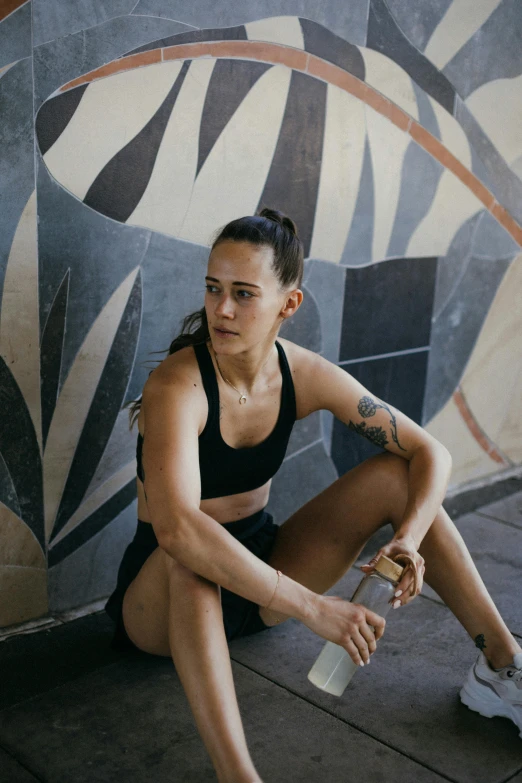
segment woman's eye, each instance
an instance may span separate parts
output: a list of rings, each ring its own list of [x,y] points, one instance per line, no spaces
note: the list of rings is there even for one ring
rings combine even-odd
[[[216,287],[209,284],[206,284],[205,289],[206,287],[207,292],[211,293],[215,292],[211,289],[215,289]]]
[[[245,294],[248,296],[244,297],[240,297],[243,298],[250,298],[254,296],[251,292],[244,290],[240,290],[239,289],[238,294]]]

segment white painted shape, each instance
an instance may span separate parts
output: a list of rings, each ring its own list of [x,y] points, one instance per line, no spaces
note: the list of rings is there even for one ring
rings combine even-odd
[[[470,146],[467,138],[462,128],[455,118],[448,112],[436,101],[431,96],[427,96],[434,111],[439,127],[441,141],[448,150],[464,165],[471,170],[472,160]]]
[[[278,139],[285,108],[292,70],[283,65],[276,65],[265,72],[254,85],[235,112],[218,138],[201,169],[194,185],[188,210],[179,234],[180,238],[206,245],[210,244],[211,236],[217,228],[237,217],[254,214],[262,194]]]
[[[365,108],[364,103],[334,85],[328,83],[321,169],[310,253],[311,257],[338,263],[341,258],[352,220],[358,193],[364,153],[365,135]]]
[[[372,262],[385,258],[391,235],[397,209],[400,189],[402,168],[406,150],[411,140],[409,135],[401,130],[382,115],[366,105],[366,120],[369,143],[372,159],[374,190],[374,224],[372,246]]]
[[[501,0],[454,0],[433,32],[424,50],[424,55],[441,71],[466,43],[480,28],[498,6]]]
[[[86,498],[67,522],[50,544],[49,550],[76,528],[81,522],[93,513],[118,492],[136,476],[136,460],[134,459],[114,474],[106,481]]]
[[[478,199],[452,172],[446,169],[440,178],[434,198],[429,211],[418,225],[410,239],[405,255],[409,257],[432,256],[440,256],[445,255],[455,234],[462,224],[475,213],[483,209],[484,205]]]
[[[156,112],[170,90],[182,67],[183,61],[177,60],[136,68],[97,80],[88,86],[73,116],[64,131],[43,157],[45,163],[53,177],[66,189],[83,201],[93,182],[106,164],[132,139],[138,134]]]
[[[480,426],[490,439],[503,449],[503,443],[498,439],[508,407],[519,421],[522,417],[522,390],[517,381],[522,364],[522,271],[522,255],[519,255],[509,266],[499,286],[481,329],[472,353],[464,372],[461,385],[469,406]]]
[[[41,452],[42,448],[41,421],[40,350],[37,231],[36,192],[32,191],[19,220],[12,242],[6,268],[1,296],[0,321],[0,354],[9,368],[18,386],[27,406],[35,431],[36,438]]]
[[[493,460],[474,438],[463,418],[452,396],[442,409],[424,426],[425,430],[445,446],[450,452],[453,463],[448,489],[450,490],[469,480],[490,475],[499,471],[503,466]]]
[[[43,458],[44,512],[46,541],[49,540],[74,455],[95,393],[139,269],[137,266],[114,292],[97,317],[82,344],[60,392],[50,426]]]
[[[418,109],[416,97],[410,76],[396,63],[382,53],[359,46],[365,65],[365,82],[381,93],[415,119],[418,120]]]
[[[281,44],[304,50],[304,38],[298,16],[280,16],[262,19],[244,24],[248,40],[264,41]]]
[[[198,156],[201,119],[209,82],[216,63],[215,59],[206,58],[192,61],[178,96],[165,131],[148,185],[140,201],[126,222],[174,236],[178,234],[188,206],[195,178]]]
[[[513,78],[499,79],[486,83],[473,92],[466,100],[466,104],[489,138],[508,164],[514,163],[522,154],[522,75]]]

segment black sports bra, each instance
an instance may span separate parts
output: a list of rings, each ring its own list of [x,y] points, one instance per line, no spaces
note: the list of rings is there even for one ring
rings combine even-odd
[[[219,425],[219,390],[214,366],[206,342],[193,346],[199,367],[208,402],[208,415],[206,424],[199,437],[199,461],[201,481],[201,500],[246,492],[264,485],[277,471],[284,460],[291,432],[296,419],[296,403],[294,386],[288,361],[282,345],[276,340],[282,376],[281,402],[279,414],[275,427],[266,439],[253,447],[234,448],[228,445],[222,438]],[[143,471],[141,461],[142,454],[143,436],[138,432],[136,455],[137,463],[137,475],[143,482]]]

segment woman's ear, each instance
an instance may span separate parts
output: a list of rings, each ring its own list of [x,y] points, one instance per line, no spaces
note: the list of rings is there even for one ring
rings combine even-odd
[[[291,317],[299,308],[303,300],[303,293],[301,289],[294,289],[286,295],[285,303],[280,313],[281,317],[285,319]]]

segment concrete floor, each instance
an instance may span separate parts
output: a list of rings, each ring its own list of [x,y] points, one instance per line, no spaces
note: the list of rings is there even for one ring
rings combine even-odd
[[[466,783],[522,783],[522,741],[514,724],[505,718],[486,719],[466,708],[457,695],[477,651],[466,632],[437,595],[426,584],[420,597],[388,617],[387,629],[370,666],[358,671],[341,699],[324,693],[312,685],[306,676],[325,642],[295,619],[263,633],[230,642],[234,679],[251,754],[265,783],[301,782],[312,783],[433,783],[445,780]],[[5,783],[67,783],[152,782],[206,783],[216,779],[171,660],[137,652],[119,653],[109,648],[113,625],[103,611],[35,632],[10,636],[0,643],[0,782]],[[484,580],[512,633],[522,640],[522,495],[522,491],[461,516],[456,521]],[[349,599],[362,574],[355,567],[328,593]],[[389,540],[389,528],[372,539],[363,555]]]

